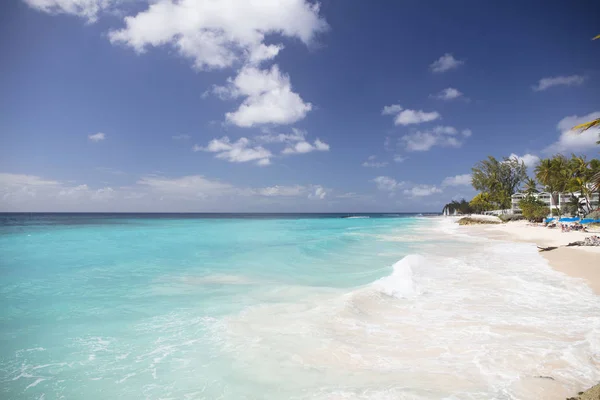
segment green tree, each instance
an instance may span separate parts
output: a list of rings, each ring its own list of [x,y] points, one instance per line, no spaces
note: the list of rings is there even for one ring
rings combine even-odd
[[[592,177],[590,166],[590,164],[584,156],[577,156],[573,155],[568,165],[568,173],[569,177],[566,186],[566,190],[572,193],[579,192],[581,196],[585,199],[585,204],[586,208],[585,211],[589,213],[591,210],[591,205],[590,201],[593,190],[590,181]]]
[[[527,178],[524,184],[524,192],[529,195],[539,192],[537,188],[537,184],[535,180],[531,178]]]
[[[528,220],[534,222],[540,222],[550,213],[550,209],[546,205],[545,203],[537,199],[532,196],[528,196],[519,202],[519,206],[522,211],[522,215]]]
[[[476,213],[483,213],[483,212],[495,209],[494,205],[491,201],[491,197],[488,192],[484,192],[476,195],[469,203],[470,208]]]
[[[558,210],[559,197],[559,193],[564,192],[568,186],[569,176],[569,161],[561,154],[549,159],[542,159],[536,167],[535,170],[536,179],[543,185],[545,191],[551,193],[553,206]]]
[[[592,159],[590,162],[590,184],[592,193],[600,193],[600,159]]]
[[[520,185],[527,177],[525,164],[516,158],[505,158],[501,161],[489,155],[488,159],[480,161],[476,166],[472,168],[472,184],[475,189],[481,192],[485,192],[489,194],[491,202],[495,203],[502,209],[510,208],[511,204],[511,197]]]
[[[454,200],[449,203],[445,205],[442,211],[445,215],[446,212],[450,215],[454,214],[456,210],[456,212],[458,212],[460,204],[458,201],[457,201]]]
[[[472,211],[470,205],[469,207],[469,202],[468,202],[464,199],[463,198],[460,202],[455,200],[445,205],[442,211],[443,213],[448,212],[448,214],[452,214],[456,211],[457,214],[470,214]]]

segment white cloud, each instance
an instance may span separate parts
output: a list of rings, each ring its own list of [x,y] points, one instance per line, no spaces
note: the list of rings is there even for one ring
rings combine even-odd
[[[330,147],[327,143],[323,142],[319,139],[316,139],[313,144],[306,141],[300,141],[296,143],[285,148],[282,152],[282,154],[299,154],[308,153],[314,151],[329,151]]]
[[[399,155],[395,155],[394,158],[394,162],[400,163],[405,161],[406,159],[406,157]]]
[[[403,110],[403,107],[397,104],[392,104],[394,105],[385,106],[382,111],[381,114],[384,115],[393,115],[398,113]]]
[[[400,105],[395,104],[393,105],[385,106],[382,111],[381,115],[397,115],[394,119],[395,125],[403,125],[418,124],[435,120],[442,117],[439,113],[434,111],[432,112],[427,112],[420,110],[403,109]]]
[[[54,180],[49,180],[41,178],[37,176],[28,175],[22,174],[18,174],[0,173],[0,183],[1,187],[15,187],[32,186],[36,187],[45,186],[55,186],[59,184],[59,182]]]
[[[176,135],[172,136],[172,139],[175,140],[188,140],[192,137],[191,136],[186,134],[182,134],[180,135]]]
[[[311,103],[305,103],[299,95],[292,90],[289,76],[281,73],[277,65],[273,65],[270,69],[264,70],[249,66],[242,68],[234,79],[229,78],[227,86],[215,86],[212,91],[222,98],[233,98],[246,97],[236,111],[226,113],[226,121],[240,127],[250,127],[263,124],[291,124],[305,117],[312,108]]]
[[[309,153],[315,151],[329,151],[330,146],[318,138],[311,143],[306,140],[306,132],[293,128],[291,134],[276,134],[264,129],[265,133],[250,139],[243,137],[233,143],[227,136],[217,139],[211,140],[206,147],[195,144],[191,150],[197,152],[201,151],[205,152],[216,153],[216,158],[232,162],[240,163],[252,161],[256,161],[256,165],[263,166],[270,165],[273,152],[262,145],[268,145],[285,144],[285,148],[280,153],[285,155]]]
[[[452,177],[448,177],[443,180],[442,185],[443,186],[470,186],[471,184],[472,178],[471,174],[464,174],[462,175],[457,175]]]
[[[90,23],[96,21],[100,12],[109,8],[114,1],[112,0],[23,0],[32,8],[51,14],[69,14],[81,17],[87,19]]]
[[[228,122],[241,127],[250,127],[261,124],[290,124],[304,118],[312,108],[311,103],[303,101],[299,94],[292,90],[289,76],[280,73],[276,64],[269,69],[260,69],[261,63],[275,58],[284,47],[281,43],[265,43],[271,39],[297,39],[309,46],[318,34],[327,30],[329,26],[320,15],[320,3],[304,0],[258,1],[236,0],[159,0],[149,2],[148,7],[133,15],[124,17],[124,28],[109,31],[108,37],[111,42],[133,48],[138,53],[144,53],[148,48],[169,47],[174,49],[179,55],[192,60],[195,69],[204,70],[240,67],[237,76],[229,81],[229,87],[216,86],[211,91],[222,98],[244,98],[238,109],[225,115]],[[32,7],[51,13],[70,13],[94,20],[100,11],[122,0],[25,0]]]
[[[430,65],[430,69],[435,73],[439,73],[447,71],[451,69],[455,69],[464,64],[464,61],[455,59],[452,54],[446,53],[437,60]]]
[[[226,136],[219,139],[212,139],[205,148],[197,145],[193,147],[193,151],[202,151],[216,153],[216,158],[236,163],[240,163],[252,161],[256,161],[258,165],[263,166],[269,165],[272,154],[270,151],[260,146],[251,147],[249,139],[243,137],[232,143],[229,138]]]
[[[326,197],[327,193],[326,189],[321,186],[315,186],[309,194],[308,197],[312,199],[315,199],[322,200]]]
[[[575,115],[563,118],[558,124],[557,128],[561,133],[558,140],[543,150],[546,153],[567,153],[575,151],[580,151],[592,148],[597,147],[596,143],[600,138],[600,128],[592,128],[582,132],[577,132],[570,130],[573,126],[600,118],[600,110],[581,117]]]
[[[302,195],[306,193],[306,188],[300,185],[288,186],[284,186],[274,185],[276,186],[262,188],[257,191],[261,196],[272,197],[280,197],[278,196],[287,197],[293,197]]]
[[[79,197],[84,195],[88,193],[90,189],[87,184],[83,184],[75,187],[71,187],[65,188],[60,190],[58,194],[59,196],[74,197]]]
[[[32,175],[0,173],[0,211],[189,211],[224,211],[273,210],[273,206],[281,205],[280,211],[298,210],[298,207],[310,207],[314,200],[323,200],[330,191],[321,185],[298,185],[262,187],[240,187],[200,175],[185,176],[172,178],[156,175],[141,176],[132,186],[122,187],[107,186],[98,188],[91,187],[86,184],[76,184],[47,179]]]
[[[541,159],[537,156],[529,153],[522,156],[518,156],[517,154],[513,153],[511,153],[509,157],[510,159],[516,158],[519,162],[523,162],[527,168],[535,166],[539,161]]]
[[[98,133],[94,134],[88,135],[88,139],[92,141],[93,142],[97,142],[105,140],[106,136],[104,133]]]
[[[549,88],[556,86],[575,86],[583,84],[586,78],[584,76],[576,75],[570,76],[560,76],[543,78],[539,81],[537,85],[532,86],[533,91],[543,91]]]
[[[428,185],[420,184],[422,185],[417,185],[409,189],[404,190],[404,194],[409,195],[415,197],[423,197],[432,195],[437,193],[441,193],[443,191],[437,187],[433,185]]]
[[[377,187],[379,190],[392,192],[403,186],[405,182],[399,182],[392,178],[387,176],[378,176],[371,181],[376,183]]]
[[[327,24],[319,15],[319,4],[301,0],[267,1],[258,2],[243,0],[222,0],[216,1],[194,0],[183,0],[177,1],[163,0],[156,2],[152,2],[147,9],[134,16],[126,17],[124,29],[109,32],[110,42],[126,44],[142,54],[148,47],[172,46],[180,55],[193,60],[196,68],[203,69],[230,67],[237,63],[257,63],[274,58],[284,46],[278,44],[264,44],[267,35],[279,35],[290,38],[296,38],[306,44],[310,43],[317,34],[327,29]]]
[[[388,165],[388,162],[385,162],[377,161],[377,157],[374,155],[368,157],[368,159],[364,162],[362,164],[363,167],[379,168],[384,167]]]
[[[435,120],[442,117],[439,113],[434,111],[432,112],[427,112],[420,110],[404,109],[400,105],[394,104],[393,105],[385,106],[380,114],[385,115],[396,115],[394,120],[395,125],[403,125],[418,124]]]
[[[463,94],[463,93],[458,90],[454,88],[447,88],[445,89],[444,89],[438,93],[429,97],[432,97],[441,100],[451,100],[456,99],[464,95]]]
[[[314,185],[304,186],[300,185],[284,186],[276,185],[269,187],[261,188],[254,191],[258,195],[266,197],[305,197],[309,199],[314,199],[321,200],[325,198],[328,192],[322,185]]]
[[[7,210],[26,210],[34,204],[36,209],[43,210],[49,205],[53,205],[66,208],[63,211],[70,211],[69,207],[73,204],[73,201],[80,201],[87,207],[90,202],[101,202],[112,198],[113,189],[109,187],[93,190],[85,184],[75,185],[75,186],[67,184],[54,180],[45,179],[37,176],[20,174],[0,173],[0,209]]]
[[[403,145],[407,151],[429,151],[433,146],[449,147],[453,147],[457,148],[462,146],[463,140],[461,136],[466,138],[472,135],[471,131],[467,129],[460,132],[455,128],[450,126],[437,126],[432,129],[425,131],[415,131],[400,138],[399,143]]]
[[[400,112],[396,117],[394,121],[395,125],[402,125],[419,124],[432,121],[441,118],[441,115],[437,112],[425,112],[421,110],[415,110],[407,109]]]

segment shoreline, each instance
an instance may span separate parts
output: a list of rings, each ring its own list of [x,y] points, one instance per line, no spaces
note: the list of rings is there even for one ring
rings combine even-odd
[[[600,233],[595,231],[587,232],[562,232],[557,228],[552,229],[540,226],[528,225],[526,221],[514,221],[500,224],[484,224],[461,226],[460,229],[471,234],[475,232],[479,235],[492,239],[525,243],[533,243],[540,247],[553,246],[563,246],[571,242],[582,240],[587,237]],[[596,296],[600,296],[600,247],[560,247],[553,250],[540,252],[541,256],[545,259],[550,267],[571,277],[584,280]],[[600,382],[586,390],[565,400],[600,400]]]
[[[584,240],[587,236],[600,235],[596,230],[589,232],[563,232],[558,228],[551,229],[539,226],[528,225],[527,221],[514,221],[500,224],[488,224],[464,226],[460,227],[466,232],[474,232],[491,239],[534,244],[541,247],[554,246],[564,246],[571,242]],[[575,278],[583,279],[596,295],[600,296],[600,247],[560,247],[554,250],[540,252],[541,256],[547,261],[551,268]]]

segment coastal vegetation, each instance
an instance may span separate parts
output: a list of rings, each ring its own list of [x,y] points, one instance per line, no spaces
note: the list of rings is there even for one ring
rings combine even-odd
[[[545,217],[550,213],[550,210],[545,203],[537,199],[532,196],[527,196],[526,198],[520,201],[519,206],[522,211],[522,216],[526,219],[530,221],[537,222],[542,222]]]
[[[459,214],[463,215],[475,213],[480,214],[493,210],[507,210],[511,208],[512,194],[521,193],[526,195],[519,203],[523,217],[532,221],[540,221],[548,215],[583,215],[589,218],[600,218],[600,210],[592,202],[593,195],[600,192],[600,159],[587,160],[585,156],[572,155],[568,158],[561,154],[540,160],[532,170],[532,176],[528,176],[528,169],[524,162],[516,157],[504,157],[500,159],[491,156],[477,163],[472,169],[472,186],[479,192],[470,200],[453,201],[445,205],[442,211],[447,214]],[[549,206],[534,195],[547,192],[552,199],[552,204],[561,204],[561,207],[555,206],[550,211]],[[566,201],[564,196],[570,194],[570,200]]]
[[[490,202],[501,209],[510,208],[511,202],[511,197],[519,187],[521,183],[527,179],[527,173],[525,164],[516,158],[505,158],[501,161],[489,155],[488,158],[479,162],[476,166],[472,168],[472,186],[481,193],[485,193]]]

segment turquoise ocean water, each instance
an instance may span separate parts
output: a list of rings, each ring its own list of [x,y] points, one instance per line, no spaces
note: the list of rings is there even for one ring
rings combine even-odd
[[[9,398],[57,398],[61,396],[68,398],[183,398],[203,390],[207,399],[227,393],[236,398],[246,392],[244,377],[219,348],[219,339],[210,329],[212,322],[255,305],[278,300],[277,288],[302,287],[348,288],[365,284],[389,273],[389,267],[406,253],[406,248],[393,242],[383,242],[360,233],[383,234],[410,227],[416,223],[414,219],[392,217],[344,219],[335,216],[318,218],[278,217],[214,218],[174,217],[153,218],[118,216],[67,216],[8,216],[0,230],[2,325],[0,333],[3,391]],[[273,289],[272,299],[262,298]],[[263,390],[275,390],[270,384]]]
[[[583,284],[550,270],[528,246],[509,246],[432,231],[435,220],[412,216],[373,215],[369,218],[341,218],[335,215],[305,216],[243,216],[3,215],[0,230],[0,319],[0,397],[4,399],[359,399],[521,399],[541,388],[555,394],[572,390],[597,378],[599,322],[593,312],[600,303]],[[553,375],[554,381],[542,382],[536,375]],[[541,315],[551,313],[550,321],[538,320]],[[580,292],[577,299],[569,295],[574,288]],[[472,250],[489,246],[487,254]]]

